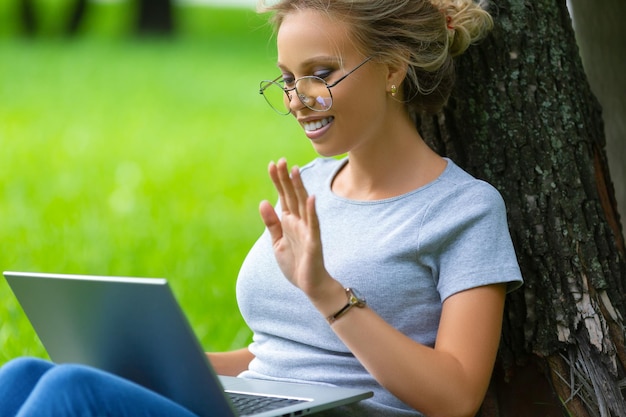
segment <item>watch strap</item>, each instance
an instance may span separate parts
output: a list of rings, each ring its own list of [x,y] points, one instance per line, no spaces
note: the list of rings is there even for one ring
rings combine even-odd
[[[366,301],[356,296],[354,292],[351,288],[347,288],[345,289],[348,299],[347,304],[334,314],[327,317],[328,324],[332,324],[349,311],[353,307],[357,307],[361,308],[366,305]]]

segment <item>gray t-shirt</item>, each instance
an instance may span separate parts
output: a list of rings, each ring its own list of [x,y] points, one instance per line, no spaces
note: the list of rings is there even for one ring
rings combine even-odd
[[[436,338],[443,300],[459,291],[494,283],[508,283],[510,291],[520,286],[522,279],[508,230],[505,207],[501,196],[492,186],[469,175],[448,159],[446,169],[438,179],[414,191],[392,198],[374,201],[355,201],[336,196],[331,190],[331,183],[336,174],[347,161],[319,158],[301,169],[301,175],[308,193],[316,196],[316,207],[320,223],[325,265],[330,274],[346,287],[354,287],[367,300],[368,306],[389,323],[417,342],[433,347]],[[413,416],[420,415],[379,385],[333,332],[325,319],[311,304],[305,295],[284,277],[275,260],[269,235],[266,230],[253,247],[242,265],[237,284],[237,298],[242,315],[254,334],[250,350],[256,357],[241,377],[327,384],[370,389],[375,393],[373,398],[341,410],[337,415]]]

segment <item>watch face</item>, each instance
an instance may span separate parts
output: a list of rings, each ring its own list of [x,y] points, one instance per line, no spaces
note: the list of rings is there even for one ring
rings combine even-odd
[[[358,307],[363,307],[366,303],[365,299],[358,293],[358,291],[353,288],[349,289],[351,295],[350,300],[350,304],[354,305]]]

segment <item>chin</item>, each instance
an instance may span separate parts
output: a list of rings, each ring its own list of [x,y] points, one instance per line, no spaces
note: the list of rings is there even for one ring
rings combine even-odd
[[[327,149],[321,149],[317,147],[314,147],[315,150],[320,156],[328,158],[340,156],[345,154],[345,152],[335,151]]]
[[[331,146],[329,142],[319,143],[312,142],[313,149],[317,152],[316,153],[322,157],[327,157],[327,158],[340,156],[345,154],[348,152],[344,149],[342,149],[332,146]]]

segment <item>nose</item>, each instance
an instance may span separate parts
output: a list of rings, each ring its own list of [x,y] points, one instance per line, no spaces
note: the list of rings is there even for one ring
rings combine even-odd
[[[303,103],[306,103],[309,98],[305,95],[301,93],[297,93],[293,92],[289,97],[288,99],[287,97],[288,102],[286,103],[289,109],[293,112],[300,110],[307,106]],[[293,96],[297,96],[297,98],[295,97]]]

